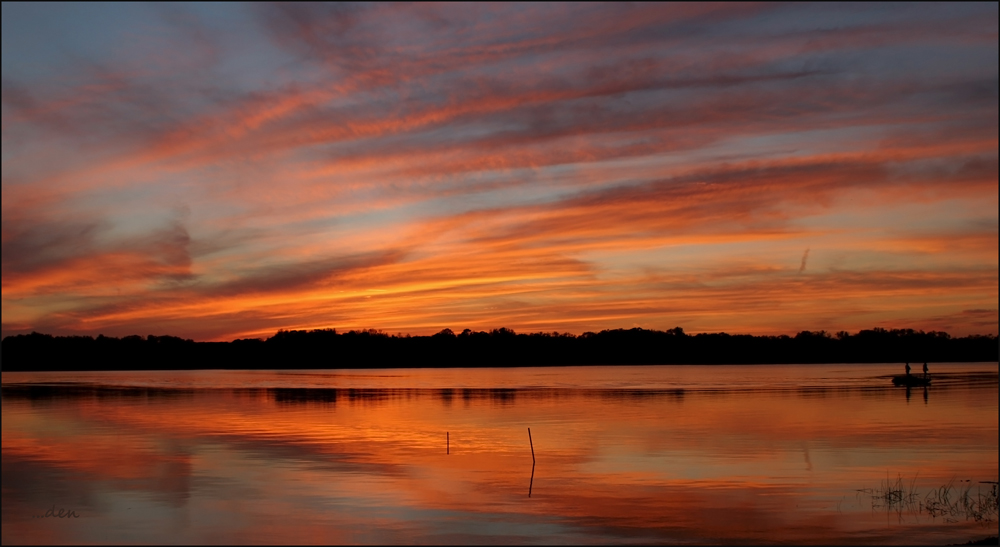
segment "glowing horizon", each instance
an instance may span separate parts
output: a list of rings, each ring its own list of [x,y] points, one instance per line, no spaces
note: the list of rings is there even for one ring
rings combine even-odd
[[[573,332],[623,328],[764,334],[894,328],[946,331],[953,335],[998,334],[998,10],[996,4],[817,5],[497,5],[44,5],[4,3],[3,8],[2,336],[28,332],[93,335],[167,334],[204,341],[269,336],[281,329],[370,328],[418,335],[453,329]]]

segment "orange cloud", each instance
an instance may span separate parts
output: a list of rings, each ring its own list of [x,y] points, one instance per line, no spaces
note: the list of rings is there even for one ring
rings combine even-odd
[[[897,321],[916,328],[945,321],[959,334],[997,331],[963,310],[994,309],[996,272],[997,104],[990,44],[995,44],[996,26],[973,7],[933,16],[929,7],[909,18],[873,13],[827,30],[825,9],[784,6],[653,6],[565,8],[555,6],[463,8],[447,12],[433,6],[255,7],[253,37],[237,47],[190,13],[160,14],[166,28],[117,59],[97,59],[87,67],[27,77],[10,64],[3,78],[3,333],[38,331],[123,334],[154,329],[206,340],[269,334],[280,328],[367,327],[422,333],[446,327],[576,330],[631,326],[767,333],[831,327],[854,329]],[[780,31],[750,22],[768,16]],[[810,249],[809,268],[799,272],[803,250]],[[252,61],[236,52],[258,47]]]

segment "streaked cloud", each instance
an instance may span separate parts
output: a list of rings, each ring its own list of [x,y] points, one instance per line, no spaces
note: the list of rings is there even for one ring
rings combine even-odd
[[[900,327],[996,334],[998,218],[997,6],[976,4],[878,6],[704,5],[250,5],[38,7],[3,5],[3,333],[169,333],[206,340],[268,335],[280,328],[380,328],[417,334],[450,328],[580,331],[633,326],[758,333]]]

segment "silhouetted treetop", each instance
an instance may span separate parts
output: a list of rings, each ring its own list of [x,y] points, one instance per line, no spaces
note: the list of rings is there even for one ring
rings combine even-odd
[[[448,328],[429,336],[392,335],[377,329],[364,329],[339,332],[335,329],[280,330],[268,339],[238,339],[231,342],[196,342],[172,336],[57,336],[35,333],[7,337],[2,341],[3,365],[6,371],[50,370],[265,369],[455,367],[644,364],[708,364],[998,361],[998,337],[980,334],[955,339],[944,332],[877,328],[852,334],[842,331],[833,335],[825,331],[802,331],[793,336],[762,336],[709,333],[687,334],[678,327],[663,331],[643,329],[611,329],[574,335],[570,333],[544,332],[521,334],[505,327],[480,332],[465,328],[458,336]]]

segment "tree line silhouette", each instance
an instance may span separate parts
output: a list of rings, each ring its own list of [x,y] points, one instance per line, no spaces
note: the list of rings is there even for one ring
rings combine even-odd
[[[557,332],[520,334],[506,328],[477,332],[467,329],[456,335],[450,328],[429,336],[392,335],[376,329],[339,332],[333,329],[279,331],[268,339],[240,339],[229,342],[196,342],[172,336],[57,336],[35,333],[5,337],[2,342],[2,368],[7,371],[159,370],[463,367],[656,364],[875,363],[898,362],[998,361],[998,337],[989,334],[954,338],[943,332],[877,328],[852,334],[803,331],[794,336],[763,336],[704,333],[688,335],[679,327],[663,331],[636,328],[606,330],[578,335]]]

